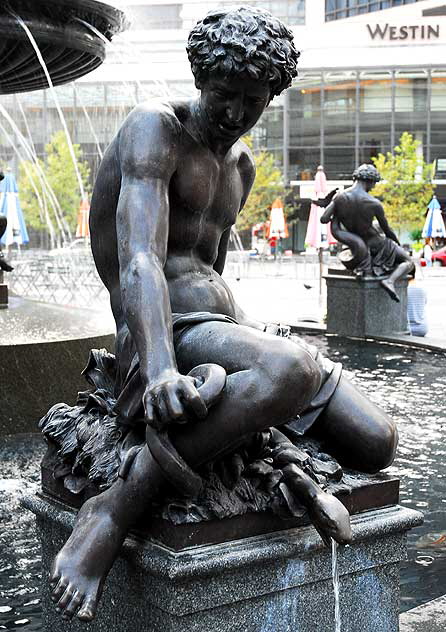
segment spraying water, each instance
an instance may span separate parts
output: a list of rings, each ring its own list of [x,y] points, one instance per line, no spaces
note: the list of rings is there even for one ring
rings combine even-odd
[[[100,144],[90,117],[86,108],[82,100],[81,99],[80,104],[89,126],[91,132],[95,141],[96,146],[99,156],[102,161],[103,158],[103,153]],[[76,94],[76,98],[79,99],[78,93],[76,89],[76,84],[74,84]]]
[[[81,176],[79,170],[71,138],[55,89],[47,67],[37,43],[29,29],[20,16],[10,9],[8,9],[9,13],[16,19],[21,27],[25,32],[29,40],[35,51],[40,64],[45,74],[60,119],[66,136],[70,154],[72,159],[82,199],[86,199],[86,195]]]
[[[65,239],[65,231],[62,220],[63,213],[58,201],[47,179],[45,174],[40,165],[35,153],[22,133],[3,105],[0,104],[0,112],[7,120],[18,139],[28,158],[34,165],[42,187],[42,191],[45,192],[53,207],[55,219],[62,235]],[[15,142],[11,141],[13,147],[15,146]],[[70,232],[69,237],[71,238]]]
[[[337,552],[338,544],[332,537],[331,541],[332,559],[332,576],[334,593],[335,611],[334,615],[335,621],[335,632],[341,632],[340,602],[339,599],[339,580],[338,557]]]

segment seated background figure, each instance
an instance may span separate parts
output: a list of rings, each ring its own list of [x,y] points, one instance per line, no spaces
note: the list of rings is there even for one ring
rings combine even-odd
[[[199,488],[196,468],[236,450],[269,428],[274,445],[271,460],[290,490],[303,505],[327,542],[331,536],[343,544],[352,538],[348,513],[341,503],[323,490],[300,469],[298,455],[288,436],[304,432],[323,441],[324,448],[345,465],[372,473],[392,464],[398,437],[394,423],[342,375],[341,367],[325,359],[304,342],[274,335],[278,329],[251,319],[236,304],[230,290],[222,278],[230,231],[246,200],[255,177],[254,158],[240,138],[253,127],[273,97],[289,87],[296,74],[297,55],[291,31],[266,11],[248,8],[210,13],[190,33],[187,49],[199,95],[197,99],[141,104],[128,116],[103,158],[93,193],[90,218],[91,244],[97,269],[108,290],[117,330],[115,357],[106,357],[115,402],[107,408],[107,422],[119,425],[122,462],[119,474],[106,490],[83,503],[71,536],[56,558],[52,575],[53,599],[65,618],[93,619],[107,575],[129,530],[163,493],[168,482],[192,494]],[[42,420],[41,427],[50,440],[59,442],[64,427],[75,436],[77,418],[58,405]],[[87,369],[94,383],[99,370],[93,361]],[[105,396],[99,390],[88,399],[92,404]]]
[[[382,205],[378,199],[372,196],[369,192],[380,179],[379,173],[375,167],[369,164],[363,164],[356,169],[353,174],[354,184],[335,197],[329,205],[321,218],[322,224],[331,221],[331,229],[334,236],[338,241],[348,246],[353,255],[351,259],[343,262],[345,266],[359,276],[373,275],[378,277],[386,276],[380,283],[395,302],[399,300],[395,287],[396,281],[405,276],[415,267],[408,253],[400,246],[398,238],[387,222]],[[372,225],[376,218],[382,233]]]

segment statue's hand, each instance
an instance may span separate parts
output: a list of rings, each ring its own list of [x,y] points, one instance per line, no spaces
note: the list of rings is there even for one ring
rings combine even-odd
[[[160,430],[173,423],[186,423],[191,412],[196,418],[203,419],[207,414],[207,407],[197,388],[195,377],[181,375],[176,371],[171,371],[149,385],[144,392],[143,400],[146,422],[150,425]]]

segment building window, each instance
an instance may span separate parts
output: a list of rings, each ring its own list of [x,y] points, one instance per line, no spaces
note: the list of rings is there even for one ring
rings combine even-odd
[[[325,5],[325,17],[326,21],[331,21],[353,16],[382,10],[421,1],[422,0],[383,0],[379,1],[361,0],[326,0]]]
[[[183,8],[183,28],[188,29],[195,25],[197,20],[202,18],[208,11],[216,9],[228,9],[245,5],[267,10],[275,17],[281,20],[288,26],[305,24],[305,0],[251,0],[244,2],[234,2],[234,0],[222,0],[218,1],[208,0],[200,0],[199,2],[189,3],[185,4]]]

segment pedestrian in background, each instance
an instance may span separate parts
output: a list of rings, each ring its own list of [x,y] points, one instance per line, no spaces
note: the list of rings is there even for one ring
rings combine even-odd
[[[408,323],[411,335],[416,336],[423,337],[427,334],[428,328],[426,314],[427,295],[425,289],[417,284],[415,280],[415,268],[413,272],[409,277],[409,283],[407,295],[407,309]]]

